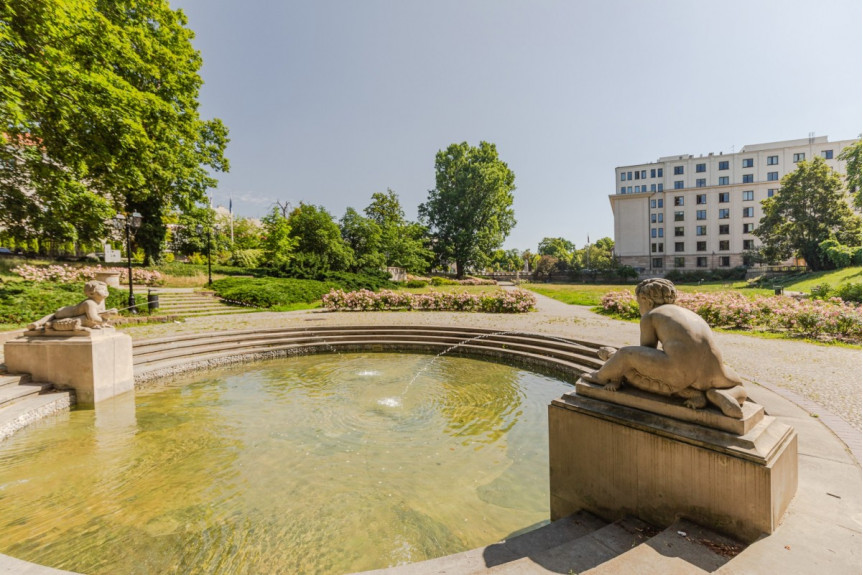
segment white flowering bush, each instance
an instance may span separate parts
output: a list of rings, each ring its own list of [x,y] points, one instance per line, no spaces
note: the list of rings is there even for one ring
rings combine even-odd
[[[34,266],[25,264],[10,270],[26,280],[37,282],[49,281],[63,283],[76,283],[95,279],[97,273],[110,272],[120,272],[120,281],[126,283],[128,279],[128,269],[119,267],[102,267],[101,265],[93,266],[76,267],[64,265]],[[134,284],[153,286],[161,284],[164,280],[162,274],[157,271],[148,270],[141,268],[132,268],[132,275]]]
[[[785,296],[756,296],[751,298],[737,292],[691,293],[679,292],[676,303],[698,314],[712,327],[783,332],[814,338],[860,341],[863,324],[861,317],[863,310],[859,304],[844,302],[839,298],[824,300],[805,299],[801,300]],[[631,292],[616,291],[605,294],[601,301],[602,308],[608,313],[627,319],[636,319],[640,317],[635,297]]]
[[[376,292],[361,290],[348,292],[333,289],[322,297],[324,307],[333,311],[382,311],[405,310],[432,311],[456,311],[498,313],[524,313],[529,311],[536,305],[536,297],[531,293],[524,290],[502,291],[484,294],[430,292],[421,294],[383,290]]]

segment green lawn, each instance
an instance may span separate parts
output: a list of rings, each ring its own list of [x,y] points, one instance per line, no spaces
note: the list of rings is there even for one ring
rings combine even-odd
[[[850,282],[861,282],[861,272],[863,268],[858,266],[836,270],[806,273],[796,277],[791,283],[782,285],[787,290],[808,293],[814,287],[826,283],[835,288],[843,283]]]
[[[539,294],[573,305],[600,306],[602,296],[611,291],[627,291],[634,293],[635,285],[595,284],[535,284],[531,283],[521,286]],[[751,296],[758,295],[773,295],[773,290],[765,288],[748,288],[746,282],[705,282],[701,284],[675,284],[681,292],[702,292],[735,291]]]

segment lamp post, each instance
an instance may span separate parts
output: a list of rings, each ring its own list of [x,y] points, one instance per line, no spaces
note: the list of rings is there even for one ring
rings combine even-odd
[[[128,271],[129,293],[128,308],[131,313],[137,313],[133,289],[132,269],[131,260],[131,237],[133,232],[137,231],[142,222],[142,215],[136,211],[128,218],[123,213],[117,213],[114,219],[114,226],[119,231],[125,230],[127,249],[127,261]]]
[[[209,226],[206,228],[207,234],[207,252],[208,274],[208,285],[212,285],[211,255],[211,243],[212,233],[214,230],[217,234],[221,226],[217,224],[210,227]],[[204,229],[204,225],[198,224],[196,228],[198,233],[201,234]]]

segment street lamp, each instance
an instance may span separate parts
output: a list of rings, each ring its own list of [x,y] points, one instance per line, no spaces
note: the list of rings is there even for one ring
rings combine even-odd
[[[127,248],[128,282],[129,282],[129,293],[128,308],[131,313],[137,313],[133,289],[131,257],[131,239],[132,233],[137,231],[142,222],[142,215],[135,210],[128,219],[123,213],[117,213],[113,221],[114,228],[121,232],[125,229]]]
[[[219,232],[220,227],[217,223],[211,227],[206,227],[207,233],[207,252],[208,274],[208,285],[212,285],[211,255],[211,243],[212,231]],[[199,223],[196,227],[198,234],[202,233],[205,227]]]

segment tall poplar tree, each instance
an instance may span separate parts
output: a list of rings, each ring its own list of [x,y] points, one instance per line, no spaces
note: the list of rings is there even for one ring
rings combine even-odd
[[[420,220],[429,226],[433,241],[433,248],[441,263],[454,262],[458,279],[462,277],[469,265],[483,266],[502,244],[516,222],[512,208],[515,174],[499,157],[495,144],[482,141],[478,147],[472,147],[466,142],[451,145],[444,151],[437,152],[435,164],[436,187],[428,193],[428,201],[419,207]]]

